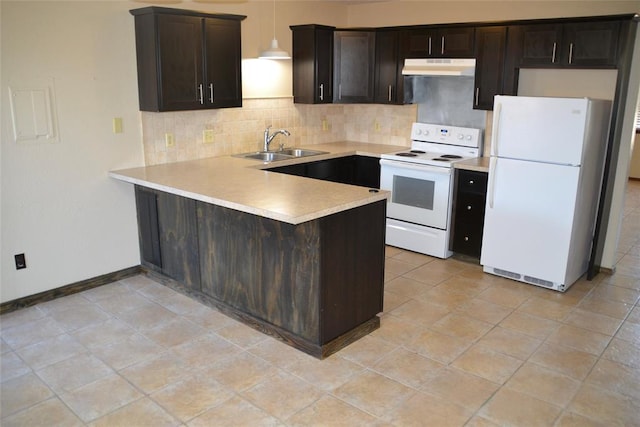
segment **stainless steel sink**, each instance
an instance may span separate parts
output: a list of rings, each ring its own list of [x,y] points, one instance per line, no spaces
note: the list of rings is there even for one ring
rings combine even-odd
[[[246,154],[241,157],[259,160],[268,162],[291,159],[295,157],[292,156],[274,152],[256,152],[258,153]]]
[[[240,154],[234,155],[234,157],[239,157],[260,160],[266,162],[281,161],[296,158],[318,155],[322,154],[326,154],[329,152],[314,150],[295,148],[290,148],[277,151],[270,151],[266,152],[264,151]]]
[[[277,152],[279,153],[289,155],[296,157],[303,157],[323,154],[327,154],[327,152],[323,151],[312,150],[295,148],[291,148],[287,149],[284,149],[280,151]]]

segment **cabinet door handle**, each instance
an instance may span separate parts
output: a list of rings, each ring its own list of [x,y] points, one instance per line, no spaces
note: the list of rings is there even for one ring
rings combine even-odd
[[[475,105],[478,106],[479,102],[479,87],[476,88],[475,99]]]
[[[469,237],[467,236],[464,237],[465,242],[469,241]]]
[[[210,103],[213,103],[214,101],[214,92],[213,83],[210,83],[209,86],[209,99]]]
[[[572,64],[573,51],[574,45],[573,43],[570,43],[569,58],[568,64]]]
[[[472,185],[474,184],[474,181],[473,180],[469,180],[469,184]]]
[[[389,85],[388,88],[388,101],[391,102],[392,100],[392,85]]]
[[[321,101],[324,100],[324,85],[322,84],[320,84],[320,95],[319,97]]]
[[[341,84],[339,84],[339,88],[338,99],[340,100],[342,99],[341,92]]]
[[[557,44],[556,42],[553,43],[552,58],[552,63],[555,63],[556,56]]]
[[[472,210],[472,206],[470,205],[468,205],[467,208],[468,211]]]
[[[204,104],[203,99],[203,84],[199,84],[198,88],[199,94],[199,101],[202,106]]]
[[[428,38],[428,55],[430,56],[432,52],[432,39],[430,35]]]
[[[441,54],[444,55],[445,49],[445,36],[442,36],[441,41]]]

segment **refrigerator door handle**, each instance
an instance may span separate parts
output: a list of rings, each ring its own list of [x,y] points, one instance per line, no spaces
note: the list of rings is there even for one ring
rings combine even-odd
[[[488,195],[489,209],[493,209],[494,202],[495,182],[495,178],[497,174],[497,158],[492,156],[490,159],[490,165],[489,169],[490,173],[490,178],[488,191]]]
[[[494,108],[494,117],[492,138],[491,145],[491,156],[498,156],[499,133],[500,129],[501,112],[502,108],[502,103],[498,101]]]

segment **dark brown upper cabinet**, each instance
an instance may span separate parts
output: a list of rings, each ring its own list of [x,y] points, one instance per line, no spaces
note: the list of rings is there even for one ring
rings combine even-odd
[[[333,75],[335,88],[333,98],[333,103],[368,103],[373,102],[374,94],[375,31],[334,30],[334,68]]]
[[[493,110],[494,95],[504,94],[503,85],[505,58],[505,52],[507,40],[507,27],[502,26],[480,27],[476,29],[476,65],[475,74],[474,109]]]
[[[374,102],[381,104],[403,104],[403,80],[401,72],[402,66],[402,62],[400,58],[399,46],[400,32],[396,30],[380,30],[376,34],[375,69]]]
[[[135,20],[139,99],[140,109],[144,111],[171,111],[237,107],[242,106],[241,57],[241,21],[246,17],[238,15],[215,15],[183,10],[155,7],[147,7],[130,11]]]
[[[436,28],[430,29],[426,28],[405,30],[402,34],[401,45],[402,43],[402,54],[404,58],[425,58],[436,57],[459,58],[470,58],[474,57],[474,27],[450,27],[446,28]]]
[[[510,40],[518,44],[519,50],[519,60],[517,65],[524,67],[540,67],[615,68],[617,64],[618,42],[620,27],[620,21],[596,21],[594,22],[560,23],[552,24],[537,24],[514,26]]]
[[[294,103],[312,104],[333,103],[333,73],[334,27],[319,25],[298,25],[290,27],[292,34],[293,53],[292,58],[293,90]]]

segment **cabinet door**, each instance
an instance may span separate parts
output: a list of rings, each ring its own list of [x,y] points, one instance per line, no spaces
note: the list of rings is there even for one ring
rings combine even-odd
[[[312,104],[333,103],[333,27],[313,25],[302,25],[300,26],[291,26],[292,34],[292,66],[294,103]]]
[[[402,77],[399,68],[399,33],[396,31],[382,31],[376,33],[375,73],[375,81],[374,102],[384,104],[391,104],[402,103],[402,97],[399,92],[402,87]]]
[[[373,101],[374,73],[375,47],[375,33],[358,31],[335,31],[334,36],[334,80],[336,88],[333,99],[334,103],[368,103]]]
[[[563,36],[563,44],[562,59],[567,65],[589,67],[607,66],[614,67],[617,61],[618,42],[620,25],[620,21],[606,21],[604,22],[592,22],[569,24],[565,24]]]
[[[435,42],[439,47],[440,50],[435,52],[435,55],[450,58],[462,57],[473,58],[474,56],[474,41],[475,27],[466,27],[464,28],[448,28],[439,30],[437,34]]]
[[[352,183],[356,185],[379,189],[380,187],[380,159],[376,157],[360,156],[355,156],[355,176]]]
[[[474,27],[459,27],[454,28],[433,28],[408,30],[403,33],[401,42],[403,58],[426,58],[430,57],[465,58],[472,58],[474,55]]]
[[[533,66],[548,67],[556,65],[560,62],[560,46],[562,34],[562,24],[543,24],[537,25],[533,25],[519,26],[518,29],[521,33],[520,40],[521,46],[520,65],[525,66]]]
[[[164,274],[189,287],[200,290],[200,273],[196,208],[195,200],[166,193],[158,192],[158,213],[160,236],[160,243],[162,254],[162,270]]]
[[[203,107],[200,101],[200,85],[203,80],[202,29],[202,18],[186,16],[162,14],[158,16],[157,28],[158,34],[158,56],[160,75],[159,91],[160,111],[198,109]]]
[[[476,29],[476,59],[474,105],[474,109],[493,110],[494,95],[502,94],[504,69],[507,27],[482,27]]]
[[[206,18],[204,22],[205,40],[205,60],[206,78],[203,84],[203,101],[206,106],[215,108],[228,107],[242,107],[241,60],[240,27],[240,22],[213,18]]]
[[[154,191],[147,190],[136,185],[135,190],[140,250],[142,264],[148,267],[162,269],[162,264],[158,218],[157,195]]]

